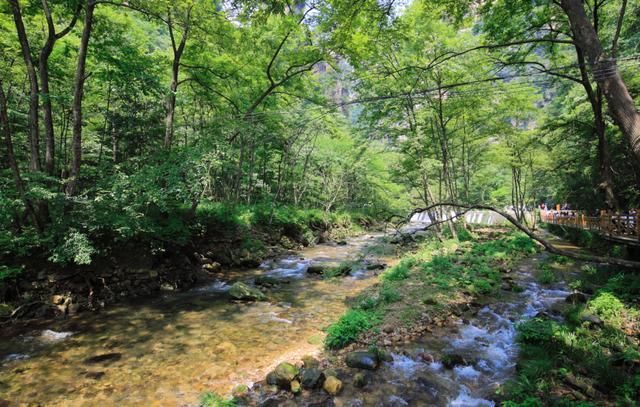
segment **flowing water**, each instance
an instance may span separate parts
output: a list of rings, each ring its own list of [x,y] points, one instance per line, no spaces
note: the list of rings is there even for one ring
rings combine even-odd
[[[322,328],[336,320],[346,309],[345,301],[375,282],[375,272],[363,269],[337,281],[325,280],[307,275],[306,270],[311,263],[334,263],[359,256],[375,242],[372,235],[353,239],[345,246],[320,245],[295,255],[264,263],[258,270],[225,272],[225,278],[183,293],[168,293],[156,299],[130,303],[107,309],[99,314],[83,314],[73,319],[26,331],[18,335],[0,334],[0,397],[16,403],[67,406],[194,405],[203,392],[212,390],[225,394],[236,384],[258,382],[281,361],[297,361],[303,355],[320,353],[324,336]],[[544,254],[523,261],[512,277],[525,290],[520,293],[504,292],[475,313],[436,330],[421,340],[396,350],[392,362],[386,362],[369,378],[370,383],[364,390],[354,388],[349,380],[335,403],[345,406],[492,406],[491,396],[498,385],[514,375],[517,350],[515,327],[517,323],[547,309],[568,295],[564,283],[541,287],[531,274]],[[270,301],[248,304],[231,302],[226,293],[234,281],[252,282],[258,275],[269,275],[283,282],[269,294]],[[461,355],[467,363],[447,370],[441,362],[445,354]]]
[[[306,269],[310,263],[335,263],[359,256],[376,241],[370,235],[352,239],[344,246],[320,245],[278,260],[266,262],[258,269],[225,273],[225,281],[219,280],[184,293],[168,293],[154,299],[129,303],[109,308],[98,314],[84,313],[72,319],[21,331],[0,333],[0,403],[4,398],[18,405],[27,404],[54,406],[110,406],[187,405],[196,403],[202,393],[211,390],[227,394],[235,384],[253,382],[264,378],[265,374],[281,361],[298,360],[302,355],[320,353],[324,336],[322,328],[335,321],[346,309],[345,299],[355,295],[374,282],[375,271],[357,270],[353,276],[332,281],[306,275]],[[258,275],[270,275],[283,283],[267,295],[270,301],[247,304],[231,302],[226,292],[234,281],[252,282]]]
[[[541,286],[531,274],[543,254],[522,262],[512,274],[514,279],[524,290],[520,293],[503,293],[502,298],[486,305],[470,318],[462,318],[414,343],[403,347],[400,353],[392,353],[393,361],[384,363],[377,373],[372,375],[366,392],[348,385],[340,399],[344,406],[453,406],[462,407],[495,406],[491,398],[498,386],[514,376],[518,349],[516,342],[516,327],[517,323],[549,309],[556,303],[561,302],[570,294],[562,281],[551,286]],[[444,355],[459,355],[466,362],[449,369],[443,365]]]

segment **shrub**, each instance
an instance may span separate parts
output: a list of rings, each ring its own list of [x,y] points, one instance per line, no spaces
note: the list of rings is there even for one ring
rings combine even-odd
[[[616,297],[612,294],[608,292],[600,292],[595,298],[591,300],[589,304],[589,308],[594,312],[603,318],[608,319],[614,319],[620,316],[625,307],[623,303]]]
[[[415,264],[415,259],[409,257],[403,259],[395,266],[389,269],[383,273],[380,277],[382,281],[398,281],[403,280],[409,277],[410,270]]]
[[[362,310],[355,310],[353,309],[348,311],[335,323],[330,326],[327,330],[327,336],[325,340],[325,346],[330,349],[339,349],[355,341],[361,333],[372,328],[380,322],[380,318],[375,312]]]
[[[545,268],[544,266],[538,276],[538,281],[542,284],[548,285],[556,281],[556,279],[555,275],[551,269],[547,266]]]
[[[395,302],[400,301],[402,297],[400,293],[387,281],[384,281],[380,288],[380,298],[383,302],[388,304]]]
[[[554,321],[538,318],[534,318],[517,325],[518,337],[518,341],[523,343],[536,344],[548,343],[553,341],[555,333],[559,328],[558,324]]]

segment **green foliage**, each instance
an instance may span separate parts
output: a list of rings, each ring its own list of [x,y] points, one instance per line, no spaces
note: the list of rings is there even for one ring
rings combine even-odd
[[[562,329],[558,323],[552,320],[538,318],[534,318],[521,323],[517,326],[518,336],[518,340],[523,343],[536,344],[552,343],[556,340],[556,336]]]
[[[409,257],[408,258],[404,258],[396,265],[390,268],[383,273],[380,277],[382,281],[399,281],[408,278],[412,267],[415,265],[415,260]]]
[[[537,396],[545,406],[551,402],[569,406],[593,404],[575,402],[568,400],[553,400],[548,397],[554,388],[562,386],[566,375],[583,376],[597,383],[608,397],[615,398],[617,405],[633,405],[640,395],[640,389],[637,385],[637,377],[628,374],[627,366],[634,364],[640,355],[638,344],[628,334],[629,328],[637,333],[639,312],[633,302],[625,303],[621,294],[628,292],[626,286],[633,286],[640,278],[634,273],[624,274],[605,268],[583,267],[582,286],[599,286],[597,294],[585,305],[579,305],[569,308],[565,313],[564,323],[539,317],[521,323],[517,327],[521,352],[518,364],[518,377],[506,386],[506,393],[515,406],[525,402],[533,395]],[[605,324],[601,327],[592,326],[590,321],[593,314],[598,315]]]
[[[557,280],[555,274],[548,263],[541,263],[540,266],[540,271],[538,274],[538,281],[543,284],[551,284],[555,282]]]
[[[23,268],[21,267],[12,267],[4,265],[0,265],[0,284],[4,283],[3,282],[15,279],[23,272]]]
[[[325,346],[330,349],[339,349],[351,343],[357,339],[360,334],[372,328],[380,322],[380,318],[376,312],[355,309],[351,309],[341,316],[339,320],[327,328],[327,336],[325,340]]]
[[[383,303],[388,304],[393,303],[399,301],[402,297],[398,291],[391,283],[387,281],[383,281],[380,287],[379,295],[380,299]]]
[[[607,292],[601,292],[589,302],[589,308],[594,312],[606,320],[611,320],[619,318],[625,307],[623,303],[611,293]]]
[[[212,392],[207,392],[202,395],[200,399],[200,407],[236,407],[237,403],[232,399],[225,399],[217,394]]]
[[[55,263],[74,263],[78,265],[86,265],[90,264],[92,259],[91,256],[95,253],[95,249],[86,235],[76,230],[70,229],[63,243],[54,249],[52,254],[49,259]]]

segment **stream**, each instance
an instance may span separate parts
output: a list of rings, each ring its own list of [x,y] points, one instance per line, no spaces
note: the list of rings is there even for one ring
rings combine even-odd
[[[235,385],[260,380],[281,361],[300,359],[303,355],[320,353],[325,334],[322,329],[337,319],[346,309],[345,298],[354,296],[376,281],[374,271],[360,270],[350,276],[332,281],[305,274],[309,264],[334,264],[363,255],[380,235],[366,235],[348,240],[346,245],[319,245],[277,260],[264,262],[258,269],[225,272],[225,281],[214,281],[186,292],[166,292],[155,298],[130,302],[107,308],[98,313],[83,313],[67,320],[54,321],[45,326],[24,328],[21,332],[0,332],[0,406],[4,398],[15,405],[78,406],[106,406],[195,405],[203,392],[229,393]],[[259,275],[267,275],[283,281],[279,287],[267,293],[269,302],[233,303],[226,293],[234,281],[251,283]]]
[[[383,363],[382,367],[370,377],[371,383],[366,386],[367,392],[347,386],[340,398],[343,405],[352,407],[363,406],[389,407],[410,406],[429,406],[482,407],[496,405],[491,399],[498,386],[514,376],[518,352],[516,340],[516,326],[519,322],[547,311],[556,303],[563,302],[570,293],[563,282],[545,286],[538,283],[532,273],[538,263],[546,254],[542,253],[522,261],[513,272],[513,280],[525,289],[520,293],[502,292],[499,298],[481,307],[475,315],[469,319],[461,318],[442,328],[437,328],[421,340],[402,346],[401,352],[392,353],[393,361]],[[468,363],[460,363],[449,370],[442,362],[444,355],[458,355]]]
[[[108,308],[99,313],[85,313],[69,319],[23,330],[19,335],[0,333],[0,404],[5,399],[17,405],[77,406],[110,405],[126,406],[195,405],[201,394],[208,390],[227,395],[235,385],[259,381],[280,362],[300,360],[303,355],[318,355],[322,352],[323,328],[336,320],[346,309],[345,299],[352,297],[376,282],[376,272],[363,268],[350,276],[334,280],[325,280],[305,273],[310,264],[336,264],[344,260],[357,258],[388,262],[393,260],[376,258],[368,251],[377,244],[377,234],[349,239],[346,245],[320,245],[280,259],[265,262],[258,269],[226,272],[225,281],[217,280],[186,292],[167,292],[156,298],[131,302]],[[539,285],[531,273],[544,255],[540,254],[523,261],[512,273],[513,279],[525,290],[519,293],[504,292],[472,316],[455,321],[392,353],[393,361],[384,363],[371,377],[366,389],[357,389],[348,383],[335,401],[338,406],[494,406],[490,398],[497,386],[514,375],[517,352],[515,327],[518,322],[547,309],[570,293],[562,282],[549,286]],[[226,293],[234,281],[252,282],[259,275],[268,275],[283,282],[268,293],[269,302],[232,303]],[[441,362],[444,354],[462,355],[468,363],[447,370]]]

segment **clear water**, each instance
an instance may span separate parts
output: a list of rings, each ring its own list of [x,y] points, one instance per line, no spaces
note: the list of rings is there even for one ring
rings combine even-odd
[[[517,271],[513,273],[513,279],[526,289],[520,293],[506,293],[502,298],[483,307],[466,323],[461,320],[454,321],[453,326],[439,328],[413,344],[403,346],[402,353],[392,353],[393,361],[384,364],[372,377],[372,381],[365,392],[347,385],[340,399],[344,405],[385,406],[441,406],[474,407],[494,406],[492,399],[498,385],[514,376],[518,352],[516,340],[516,323],[547,309],[571,293],[564,288],[564,282],[548,287],[539,285],[531,274],[538,259],[534,257],[522,263]],[[445,354],[462,355],[470,363],[448,369],[440,362]],[[434,362],[425,361],[424,354],[433,355]],[[392,400],[389,395],[394,395]]]
[[[356,256],[375,241],[370,235],[350,240],[347,246],[320,245],[276,261],[267,262],[255,270],[235,271],[225,274],[225,280],[218,280],[184,293],[168,293],[154,299],[134,302],[109,308],[98,314],[85,313],[66,321],[59,321],[43,326],[13,327],[0,333],[0,398],[20,404],[40,404],[50,406],[73,406],[116,405],[121,406],[192,405],[205,390],[228,394],[234,385],[262,380],[267,372],[281,361],[299,360],[302,355],[320,353],[324,336],[323,328],[336,320],[346,309],[345,299],[357,294],[375,281],[373,271],[358,273],[358,278],[343,278],[338,283],[308,276],[305,272],[310,263],[336,263]],[[284,283],[268,294],[271,301],[248,304],[231,302],[226,293],[234,281],[252,282],[257,275],[267,275],[280,279]],[[109,354],[104,361],[90,363],[89,358]]]
[[[194,405],[205,390],[227,394],[235,384],[261,381],[279,362],[299,360],[303,355],[320,353],[324,336],[323,328],[337,319],[346,309],[346,300],[375,282],[374,272],[362,268],[349,277],[330,282],[306,275],[306,268],[313,263],[335,263],[357,256],[374,241],[369,236],[351,240],[347,246],[322,245],[275,261],[266,262],[256,270],[227,272],[225,280],[217,280],[187,292],[166,294],[156,299],[130,303],[107,309],[99,314],[87,314],[45,326],[16,327],[0,334],[0,398],[22,404],[39,403],[50,406],[136,405]],[[562,282],[550,287],[539,285],[531,274],[539,260],[535,257],[524,262],[512,273],[515,281],[526,290],[520,293],[509,293],[482,308],[466,321],[453,321],[453,326],[438,328],[424,338],[393,353],[393,361],[384,363],[371,377],[372,382],[364,391],[353,387],[348,381],[336,402],[345,406],[493,406],[491,399],[497,385],[513,376],[518,352],[515,327],[517,323],[549,308],[569,294]],[[226,292],[234,281],[252,282],[258,275],[270,275],[283,283],[269,295],[270,302],[247,304],[230,302]],[[441,362],[445,352],[459,354],[469,361],[469,365],[446,369]],[[105,354],[103,361],[91,363],[87,359]],[[424,361],[423,354],[432,354],[434,361]]]

